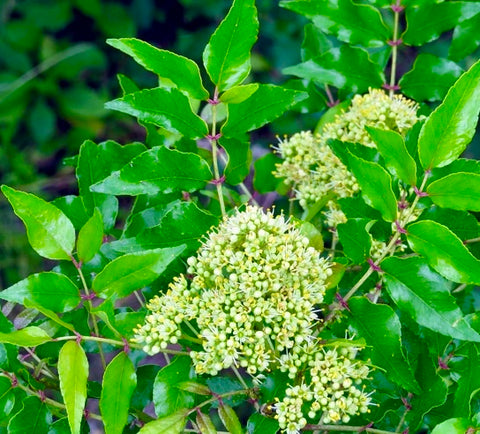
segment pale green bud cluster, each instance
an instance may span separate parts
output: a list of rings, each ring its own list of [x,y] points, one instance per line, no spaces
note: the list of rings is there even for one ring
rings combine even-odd
[[[287,183],[293,187],[300,204],[303,208],[307,208],[330,193],[340,198],[353,196],[359,189],[355,178],[335,155],[327,144],[328,139],[336,139],[347,142],[355,142],[370,147],[375,146],[365,128],[366,126],[395,131],[403,135],[415,124],[418,119],[416,112],[419,106],[414,102],[400,95],[388,96],[383,90],[375,89],[370,89],[368,94],[355,96],[349,109],[336,116],[334,121],[325,125],[321,135],[314,136],[311,132],[304,131],[296,134],[289,138],[280,141],[278,149],[284,160],[281,164],[277,165],[276,176],[285,178]],[[330,201],[327,205],[327,210],[325,214],[328,225],[334,227],[345,220],[334,201]]]
[[[202,345],[202,351],[190,351],[197,373],[215,374],[234,365],[243,367],[253,376],[281,365],[280,357],[285,354],[295,354],[300,351],[303,345],[312,341],[311,329],[317,318],[313,308],[322,302],[325,290],[324,282],[331,273],[328,263],[291,222],[255,207],[248,207],[245,211],[239,212],[223,221],[216,231],[211,232],[196,256],[188,259],[188,280],[183,276],[178,277],[170,286],[166,294],[154,298],[147,307],[152,311],[147,317],[144,325],[136,330],[136,342],[142,343],[146,352],[154,354],[183,337],[180,325],[185,322],[196,330]]]
[[[297,434],[307,423],[306,415],[315,424],[321,416],[320,422],[325,424],[341,422],[346,423],[350,421],[351,416],[369,411],[370,398],[359,386],[363,380],[367,378],[369,370],[366,364],[355,359],[357,350],[353,348],[336,348],[334,349],[315,351],[309,355],[308,366],[306,375],[309,380],[308,384],[298,385],[287,389],[285,398],[275,405],[276,417],[281,428],[288,434]]]

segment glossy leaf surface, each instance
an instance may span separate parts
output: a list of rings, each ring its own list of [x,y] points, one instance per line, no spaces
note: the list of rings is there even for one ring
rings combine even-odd
[[[356,264],[361,264],[370,256],[371,242],[371,235],[366,231],[366,226],[369,221],[368,219],[350,219],[345,223],[339,224],[337,227],[337,231],[340,242],[341,242],[346,256]]]
[[[439,273],[446,278],[455,282],[480,284],[480,261],[473,256],[463,244],[461,240],[446,227],[433,221],[424,220],[412,224],[407,227],[407,238],[410,246],[415,252],[420,254],[425,257],[428,263]]]
[[[32,194],[19,191],[5,185],[0,188],[12,206],[16,215],[23,221],[26,227],[29,243],[38,254],[48,259],[65,260],[69,260],[74,247],[75,239],[75,229],[69,219],[55,206]]]
[[[362,93],[368,90],[369,87],[381,87],[385,80],[383,73],[379,65],[372,62],[367,52],[361,48],[342,45],[343,46],[333,48],[324,54],[301,63],[284,69],[283,73],[332,85],[338,88],[350,90],[355,93]]]
[[[416,166],[415,161],[410,155],[407,150],[403,137],[394,131],[388,130],[383,130],[371,127],[366,127],[366,129],[375,143],[378,150],[384,159],[386,166],[390,173],[402,180],[407,184],[412,186],[416,185]]]
[[[399,320],[392,308],[386,305],[374,304],[365,298],[361,297],[353,297],[348,303],[351,313],[352,324],[359,336],[365,339],[367,346],[363,351],[363,356],[371,358],[373,364],[385,370],[385,374],[391,380],[407,390],[414,392],[419,392],[419,387],[414,377],[410,367],[401,349],[401,325]]]
[[[48,309],[61,313],[71,310],[77,306],[80,302],[80,297],[79,290],[71,280],[66,275],[50,272],[44,272],[42,273],[34,274],[6,289],[0,292],[0,298],[7,301],[24,304],[28,301],[36,303]]]
[[[53,339],[42,329],[36,326],[31,326],[19,330],[13,331],[9,333],[4,333],[0,332],[0,343],[7,343],[12,344],[17,346],[28,347],[34,347],[50,341]]]
[[[462,360],[457,363],[454,367],[456,371],[461,373],[457,384],[457,388],[455,392],[454,402],[455,414],[462,415],[468,415],[470,412],[471,402],[474,392],[480,389],[480,357],[477,344],[470,344],[465,355]]]
[[[248,419],[247,426],[247,430],[248,434],[276,434],[279,429],[279,425],[277,420],[270,418],[266,417],[259,413],[255,413]]]
[[[137,381],[135,371],[133,364],[125,352],[122,351],[108,364],[103,377],[101,398],[100,399],[100,408],[103,419],[106,434],[113,434],[122,432],[127,422],[131,398],[136,386]]]
[[[77,242],[77,254],[79,259],[84,263],[89,262],[99,250],[103,240],[103,219],[98,209],[95,209],[93,216],[89,219],[81,229],[78,235]]]
[[[202,101],[208,97],[208,93],[202,83],[199,69],[195,62],[187,58],[166,50],[159,49],[141,40],[133,38],[123,38],[121,39],[108,39],[107,43],[132,57],[138,63],[146,69],[156,74],[162,79],[166,78],[175,84],[179,89],[188,93],[191,97]]]
[[[427,187],[427,192],[430,198],[436,205],[446,208],[458,210],[480,211],[480,174],[460,172],[451,174],[443,178],[436,180]]]
[[[87,396],[87,383],[89,368],[88,361],[84,350],[76,341],[68,341],[63,346],[59,353],[58,368],[60,383],[60,388],[67,412],[70,429],[73,434],[79,434]]]
[[[197,139],[205,137],[208,133],[208,128],[206,123],[192,111],[188,97],[176,88],[164,89],[166,88],[154,88],[140,91],[126,95],[121,98],[111,101],[106,104],[107,108],[129,114],[138,118],[138,120],[147,122],[162,127],[171,132],[180,134],[188,138]]]
[[[450,163],[460,156],[472,139],[474,135],[480,109],[478,102],[480,98],[480,60],[463,74],[449,91],[444,100],[427,119],[421,130],[418,143],[419,157],[423,167],[427,169],[444,166]]]
[[[126,297],[134,291],[147,285],[156,279],[178,255],[182,253],[186,246],[182,245],[174,247],[162,249],[147,250],[136,253],[127,254],[116,259],[109,263],[95,278],[93,282],[93,289],[97,295],[103,298],[107,298],[113,295],[117,297]]]
[[[141,434],[178,434],[182,433],[185,426],[186,420],[186,414],[185,410],[180,410],[170,415],[148,423],[142,427],[138,433]]]
[[[452,418],[446,420],[440,424],[436,425],[432,431],[432,434],[465,434],[472,425],[468,419],[464,418]]]
[[[236,139],[230,139],[222,136],[219,141],[220,145],[224,148],[228,155],[228,161],[223,173],[226,177],[226,182],[232,185],[236,185],[242,182],[246,178],[249,173],[252,158],[252,154],[249,143],[244,142]]]
[[[234,409],[228,405],[224,403],[220,402],[218,410],[219,415],[222,422],[227,429],[230,434],[243,434],[243,430],[240,422],[236,413]]]
[[[461,20],[455,28],[452,39],[449,51],[449,57],[453,60],[457,61],[462,59],[477,49],[480,44],[480,35],[478,31],[480,27],[480,12],[468,19]]]
[[[309,96],[306,93],[273,85],[261,84],[257,90],[250,97],[238,104],[233,104],[229,105],[227,122],[222,127],[222,134],[228,137],[235,137],[240,136],[245,133],[258,128],[275,119],[281,115],[292,106],[296,103],[305,99]]]
[[[229,12],[211,37],[209,42],[205,48],[203,55],[203,61],[206,69],[213,83],[218,87],[219,91],[223,91],[243,82],[248,75],[251,67],[250,60],[250,51],[257,38],[258,28],[258,19],[254,0],[235,0]]]
[[[462,68],[452,61],[432,55],[433,54],[421,53],[416,59],[412,69],[402,76],[399,82],[403,93],[407,96],[417,101],[434,101],[443,100],[449,89],[463,72]]]
[[[381,262],[381,268],[385,273],[384,277],[387,290],[389,294],[401,311],[413,318],[420,325],[447,336],[462,340],[480,341],[480,335],[472,329],[465,319],[462,312],[456,303],[454,298],[450,293],[453,288],[451,283],[433,271],[423,259],[416,257],[402,259],[395,257],[390,257]]]
[[[10,421],[8,425],[8,434],[23,434],[27,433],[32,434],[46,434],[52,421],[52,416],[45,403],[43,403],[37,396],[28,396],[23,401],[23,407]]]
[[[144,194],[155,195],[161,193],[167,194],[176,191],[194,191],[203,187],[212,179],[212,175],[208,163],[196,154],[186,153],[160,146],[154,148],[139,155],[119,170],[114,172],[105,179],[92,186],[91,190],[100,193],[119,195],[137,195]]]

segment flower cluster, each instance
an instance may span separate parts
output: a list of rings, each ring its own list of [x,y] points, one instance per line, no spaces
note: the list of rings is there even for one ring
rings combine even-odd
[[[181,324],[186,322],[195,332],[202,345],[202,350],[190,353],[198,373],[214,374],[233,365],[244,367],[250,374],[255,375],[280,365],[284,352],[293,355],[300,351],[303,343],[311,342],[311,328],[317,318],[313,308],[322,302],[325,290],[324,282],[331,273],[328,263],[291,222],[255,207],[249,207],[244,211],[225,219],[215,231],[211,232],[196,256],[188,259],[188,279],[184,276],[178,277],[170,286],[166,294],[154,298],[149,304],[151,314],[147,316],[145,324],[136,330],[136,341],[142,343],[146,352],[155,353],[184,337]]]
[[[338,198],[349,197],[360,189],[354,177],[333,153],[327,143],[328,139],[337,139],[343,141],[354,142],[370,147],[376,146],[365,129],[366,126],[395,131],[404,135],[418,120],[416,113],[418,105],[400,95],[388,96],[384,91],[376,89],[370,89],[368,94],[355,96],[349,109],[337,116],[334,122],[326,124],[323,129],[322,134],[315,136],[310,132],[300,132],[287,139],[281,140],[278,149],[284,159],[282,164],[277,165],[276,176],[285,178],[287,183],[293,186],[301,207],[306,208],[331,193]],[[333,200],[327,203],[326,217],[328,225],[333,227],[345,221],[345,217]]]
[[[355,360],[357,349],[350,347],[317,351],[309,357],[308,366],[309,383],[290,387],[286,392],[286,397],[275,405],[276,415],[281,429],[290,434],[298,433],[308,423],[305,414],[312,420],[317,420],[321,414],[321,422],[326,424],[340,422],[348,423],[352,415],[369,412],[368,407],[370,403],[370,398],[365,392],[357,387],[368,375],[369,371],[368,367],[362,362]]]

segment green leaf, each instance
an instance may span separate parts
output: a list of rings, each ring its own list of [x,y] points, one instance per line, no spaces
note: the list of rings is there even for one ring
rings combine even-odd
[[[415,252],[423,255],[431,266],[439,273],[446,278],[455,282],[470,284],[480,284],[480,261],[473,256],[463,244],[461,240],[446,227],[433,221],[425,220],[411,224],[407,228],[407,239],[410,246]]]
[[[129,163],[106,178],[92,186],[91,191],[102,193],[120,195],[138,195],[143,194],[156,195],[160,193],[166,194],[176,191],[186,191],[191,192],[204,187],[212,178],[211,172],[208,163],[196,154],[186,153],[160,146],[151,149],[137,156]]]
[[[241,136],[246,132],[256,129],[277,118],[296,103],[309,97],[307,93],[272,85],[261,84],[257,90],[248,98],[241,103],[228,106],[228,117],[227,121],[222,127],[221,133],[228,137],[234,137]]]
[[[203,55],[203,62],[209,76],[220,92],[223,91],[243,82],[250,72],[250,51],[257,38],[258,28],[258,22],[257,13],[254,0],[235,0],[228,14],[215,31],[205,49]]]
[[[324,32],[335,35],[340,40],[356,46],[356,44],[368,47],[384,47],[386,42],[390,35],[388,28],[384,24],[379,11],[374,7],[370,5],[353,3],[351,0],[318,0],[314,2],[307,0],[284,0],[280,2],[280,6],[304,15],[313,20],[313,23]]]
[[[8,427],[8,434],[47,434],[47,433],[52,422],[52,416],[46,404],[41,401],[37,396],[29,396],[23,399],[23,406],[21,410],[11,418]]]
[[[204,138],[208,133],[208,126],[200,117],[193,112],[188,98],[182,92],[175,88],[166,89],[162,88],[154,88],[128,94],[118,99],[108,102],[105,107],[135,116],[138,120],[147,122],[162,127],[171,132],[181,134],[187,138],[196,139]]]
[[[469,344],[466,356],[455,365],[455,372],[458,372],[460,375],[457,382],[457,388],[455,392],[454,404],[455,414],[460,415],[468,415],[470,411],[470,405],[474,391],[480,389],[480,356],[477,345]]]
[[[366,225],[371,221],[367,219],[350,219],[345,223],[337,225],[337,231],[339,239],[343,247],[345,255],[352,260],[354,264],[360,264],[365,262],[366,258],[370,257],[371,241],[371,237],[366,229]]]
[[[4,333],[0,332],[0,343],[7,343],[12,344],[17,346],[28,347],[33,347],[52,341],[52,338],[42,329],[38,327],[34,326],[30,326],[25,328],[8,333]]]
[[[67,412],[70,427],[72,434],[79,434],[84,409],[87,396],[87,382],[89,370],[89,364],[85,353],[81,345],[74,341],[68,341],[63,346],[59,353],[58,366],[58,371],[60,382],[60,388]]]
[[[352,325],[357,332],[359,337],[366,339],[367,347],[362,352],[364,357],[371,358],[373,364],[385,370],[385,375],[392,381],[411,392],[419,393],[419,387],[414,377],[410,367],[401,349],[401,325],[399,320],[392,308],[386,305],[374,304],[367,299],[362,297],[353,297],[348,303],[351,313]]]
[[[100,408],[103,419],[106,434],[112,434],[121,433],[127,422],[131,398],[137,383],[135,371],[133,364],[125,352],[122,351],[108,364],[103,377],[101,398],[100,399]]]
[[[25,305],[26,301],[31,301],[56,312],[65,312],[73,309],[81,302],[79,291],[75,284],[65,275],[52,272],[45,272],[34,274],[6,289],[0,292],[0,299]]]
[[[242,427],[237,415],[233,409],[233,408],[223,402],[220,402],[218,410],[219,415],[222,422],[227,429],[230,434],[244,434]]]
[[[221,395],[227,394],[231,392],[235,392],[244,390],[244,386],[236,379],[230,377],[226,377],[218,375],[217,376],[207,379],[206,382],[209,388],[214,394]],[[226,397],[222,398],[222,402],[232,407],[237,406],[244,402],[246,397],[246,391],[245,394],[236,394]],[[212,404],[212,407],[219,407],[219,402],[217,401]]]
[[[54,312],[34,302],[25,299],[25,307],[29,309],[33,309],[41,313],[45,316],[63,327],[64,327],[73,332],[75,332],[75,327],[71,324],[64,321]]]
[[[185,382],[178,383],[177,386],[179,389],[196,394],[207,396],[210,396],[211,394],[209,387],[203,384],[193,381],[183,381]]]
[[[416,59],[412,69],[402,76],[399,82],[402,92],[407,96],[417,101],[433,101],[442,100],[445,96],[450,88],[462,73],[463,69],[454,62],[426,53],[420,53]]]
[[[201,434],[217,434],[217,431],[209,415],[205,414],[200,411],[197,411],[196,419],[196,423],[199,429]]]
[[[259,413],[255,413],[247,420],[247,430],[248,434],[275,434],[279,431],[279,426],[278,421],[272,418],[266,417]]]
[[[320,83],[332,85],[341,89],[350,90],[355,93],[362,93],[368,90],[369,87],[381,87],[385,80],[381,67],[377,64],[371,61],[368,52],[361,48],[342,45],[343,46],[333,48],[324,54],[311,59],[297,65],[286,68],[282,71],[283,73],[297,76],[305,79],[314,80]]]
[[[410,401],[411,407],[411,411],[407,412],[405,419],[407,425],[413,432],[417,432],[424,417],[432,409],[440,406],[446,402],[448,389],[445,379],[438,374],[437,361],[432,362],[427,350],[420,354],[416,371],[416,378],[421,388],[421,392],[416,394]]]
[[[385,272],[384,277],[387,291],[400,310],[412,318],[420,325],[436,332],[456,339],[480,342],[480,335],[472,329],[466,321],[454,298],[450,293],[452,289],[452,284],[441,276],[433,271],[422,258],[414,257],[402,259],[395,257],[390,257],[381,262],[381,268]]]
[[[480,33],[477,31],[480,27],[480,12],[469,19],[460,20],[453,33],[452,42],[449,49],[449,58],[456,61],[460,60],[470,54],[477,49],[480,44]]]
[[[465,210],[476,211],[480,211],[480,174],[460,172],[461,173],[453,173],[445,177],[432,182],[427,188],[427,192],[431,200],[437,205],[441,207],[464,211]]]
[[[435,426],[433,430],[432,429],[432,434],[464,434],[468,432],[468,430],[472,425],[468,419],[464,418],[451,418]]]
[[[89,262],[99,250],[103,240],[103,219],[98,209],[95,209],[93,215],[80,230],[77,241],[77,254],[79,259],[84,263]]]
[[[134,291],[138,289],[142,288],[152,282],[162,274],[169,264],[183,252],[185,245],[161,249],[148,250],[124,255],[110,262],[95,278],[93,282],[93,289],[98,296],[103,298],[107,298],[113,295],[120,298],[126,297]]]
[[[108,39],[107,43],[132,57],[138,63],[146,69],[157,74],[162,79],[166,78],[175,84],[179,90],[187,92],[193,99],[204,100],[208,97],[208,93],[202,84],[199,68],[195,62],[189,59],[166,50],[159,49],[143,41],[133,38],[123,38],[121,39]]]
[[[420,132],[418,144],[419,156],[422,166],[426,169],[445,166],[459,157],[469,143],[474,135],[480,109],[478,102],[480,98],[480,60],[463,74],[449,91],[444,100],[427,119]]]
[[[162,417],[171,415],[183,408],[191,408],[194,404],[194,395],[178,388],[178,384],[195,377],[191,365],[191,359],[188,357],[177,357],[171,363],[160,370],[155,379],[153,391],[153,400],[155,407],[155,411],[158,417]]]
[[[231,88],[223,93],[220,97],[220,101],[226,104],[237,104],[242,102],[245,100],[258,90],[259,83],[249,83],[251,84],[236,86]]]
[[[132,397],[131,402],[131,408],[139,410],[143,410],[151,401],[154,380],[160,368],[158,365],[152,365],[144,365],[137,367],[136,374],[137,372],[137,385]]]
[[[69,260],[75,244],[75,229],[69,219],[57,208],[53,205],[34,195],[13,189],[5,185],[0,188],[12,206],[16,215],[24,222],[27,230],[27,234],[30,244],[37,253],[42,256],[49,259],[60,260],[62,259]]]
[[[425,1],[419,6],[407,7],[406,11],[407,29],[402,36],[402,40],[408,45],[420,45],[435,40],[444,32],[453,28],[461,20],[465,20],[471,17],[480,11],[480,4],[476,2],[460,1],[455,1],[440,3]]]
[[[415,186],[417,178],[416,175],[416,166],[415,161],[410,155],[407,150],[403,137],[395,131],[385,130],[366,126],[365,128],[376,145],[378,150],[384,159],[386,166],[390,173],[403,181],[410,186]]]
[[[138,434],[180,434],[182,433],[186,423],[186,410],[183,409],[167,416],[154,421],[148,423],[141,428]]]
[[[219,141],[220,145],[224,148],[228,156],[228,161],[224,171],[224,174],[228,183],[232,185],[236,185],[242,182],[246,178],[249,173],[252,158],[252,154],[249,143],[231,138],[221,137]]]
[[[349,149],[349,144],[336,140],[330,140],[327,142],[337,156],[344,154],[348,161],[347,167],[354,175],[361,189],[362,196],[367,204],[381,213],[384,220],[391,222],[395,221],[397,214],[397,201],[392,189],[392,179],[389,173],[378,164],[355,156]]]
[[[253,186],[256,191],[262,194],[274,191],[281,185],[282,181],[281,179],[274,176],[273,173],[276,169],[276,164],[281,164],[283,160],[273,153],[268,153],[254,161],[254,171]]]
[[[329,38],[322,32],[319,28],[312,24],[308,24],[304,26],[304,38],[302,42],[301,51],[301,56],[302,62],[318,56],[331,49],[333,45]]]

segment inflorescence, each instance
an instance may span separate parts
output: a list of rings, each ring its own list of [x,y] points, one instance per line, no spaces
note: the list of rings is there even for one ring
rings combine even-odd
[[[309,131],[294,134],[291,138],[280,141],[278,149],[285,161],[277,165],[276,176],[285,178],[286,182],[293,187],[300,204],[303,208],[307,208],[331,193],[334,197],[341,198],[353,196],[359,189],[355,178],[334,154],[326,142],[330,139],[335,139],[346,142],[354,142],[369,147],[376,147],[365,128],[367,126],[394,131],[404,135],[418,120],[417,114],[418,106],[415,102],[407,99],[400,95],[388,96],[383,90],[375,89],[370,89],[368,94],[355,96],[349,109],[336,116],[334,122],[325,125],[321,134],[315,136]],[[334,200],[329,200],[325,214],[328,226],[334,227],[347,220]]]
[[[313,335],[313,328],[318,320],[317,312],[325,294],[325,281],[332,274],[329,264],[292,222],[256,207],[248,206],[246,210],[225,218],[216,230],[211,231],[196,255],[188,259],[187,275],[178,275],[165,294],[154,297],[147,305],[151,312],[136,330],[135,341],[142,344],[145,352],[154,354],[181,340],[194,341],[190,354],[197,373],[213,375],[224,369],[240,366],[259,381],[269,370],[278,369],[287,373],[292,383],[286,398],[276,404],[276,416],[282,429],[289,433],[296,432],[308,423],[303,411],[310,419],[322,415],[324,421],[346,421],[350,415],[366,412],[370,401],[367,395],[355,385],[367,376],[368,368],[363,362],[354,360],[355,349],[325,349]],[[299,378],[308,379],[309,384],[298,385]]]

